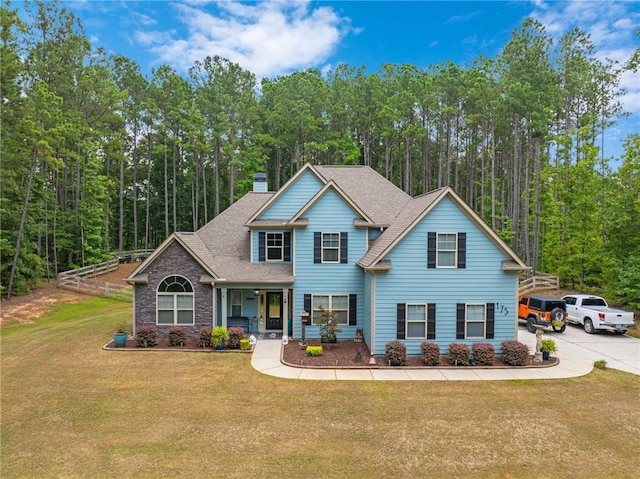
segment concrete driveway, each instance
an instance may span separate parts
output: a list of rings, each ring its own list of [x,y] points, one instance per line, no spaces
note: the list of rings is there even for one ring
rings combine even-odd
[[[558,350],[557,355],[561,360],[568,359],[588,362],[592,365],[595,360],[605,360],[608,368],[614,368],[640,376],[640,340],[626,335],[618,335],[608,332],[599,332],[595,334],[587,334],[580,325],[568,325],[564,333],[557,333],[550,330],[544,332],[543,337],[555,339]],[[524,325],[520,324],[518,334],[519,340],[535,349],[535,334],[529,333]]]

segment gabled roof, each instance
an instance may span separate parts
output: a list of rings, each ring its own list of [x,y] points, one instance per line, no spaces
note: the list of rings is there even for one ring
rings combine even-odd
[[[372,223],[371,219],[367,215],[364,211],[345,194],[336,184],[333,180],[330,180],[295,214],[290,223],[294,223],[302,219],[303,215],[329,190],[333,190],[335,192],[360,216],[366,221]]]
[[[211,268],[213,261],[210,251],[198,236],[194,233],[189,233],[177,232],[170,235],[159,247],[154,250],[150,256],[129,275],[125,280],[131,283],[145,283],[147,279],[147,275],[143,273],[155,260],[159,256],[172,244],[176,242],[182,246],[200,265],[204,270],[212,276],[216,277],[215,273]]]
[[[515,253],[506,244],[450,187],[445,187],[414,198],[406,205],[392,223],[390,227],[377,238],[364,256],[358,261],[358,265],[366,269],[380,268],[378,264],[438,203],[446,197],[450,198],[489,238],[505,255],[508,261],[502,267],[508,270],[518,270],[529,269]]]
[[[311,172],[324,186],[331,181],[337,186],[336,190],[355,210],[360,212],[365,220],[372,226],[380,225],[388,226],[404,206],[411,200],[411,196],[407,194],[384,177],[368,166],[354,165],[335,165],[313,166],[307,163],[279,190],[274,194],[256,211],[248,219],[247,224],[253,224],[273,204],[279,199],[290,186],[296,182],[298,178],[306,172]],[[300,212],[294,216],[299,219]],[[306,205],[301,208],[305,209]]]

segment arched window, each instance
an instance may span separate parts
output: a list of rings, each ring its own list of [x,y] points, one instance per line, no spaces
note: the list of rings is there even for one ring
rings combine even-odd
[[[194,296],[192,284],[185,278],[176,275],[165,278],[159,285],[157,291],[157,325],[190,325],[194,324]]]

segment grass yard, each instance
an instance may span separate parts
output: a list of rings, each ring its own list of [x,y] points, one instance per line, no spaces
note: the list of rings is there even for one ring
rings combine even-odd
[[[1,328],[1,477],[14,478],[188,477],[193,478],[417,478],[640,478],[640,377],[613,370],[597,370],[585,377],[566,380],[473,382],[351,382],[286,380],[261,375],[252,369],[249,355],[160,352],[111,352],[100,349],[112,336],[116,324],[131,317],[131,304],[92,297],[74,304],[63,305],[32,324],[7,324]]]

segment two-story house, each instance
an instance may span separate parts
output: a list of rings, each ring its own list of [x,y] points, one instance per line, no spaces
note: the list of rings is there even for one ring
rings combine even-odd
[[[382,355],[387,342],[398,338],[406,343],[408,355],[419,355],[421,342],[432,339],[445,349],[451,342],[490,342],[499,351],[502,340],[517,338],[518,273],[528,267],[449,186],[412,198],[368,166],[312,166],[307,164],[276,192],[267,192],[266,174],[255,175],[254,189],[195,233],[173,233],[126,279],[134,285],[134,330],[142,324],[156,325],[161,333],[172,325],[186,326],[194,337],[203,327],[241,325],[251,333],[280,332],[300,339],[302,311],[310,312],[311,324],[306,327],[306,338],[319,338],[319,327],[313,323],[322,307],[336,312],[342,330],[338,339],[353,339],[359,328],[373,354]]]

